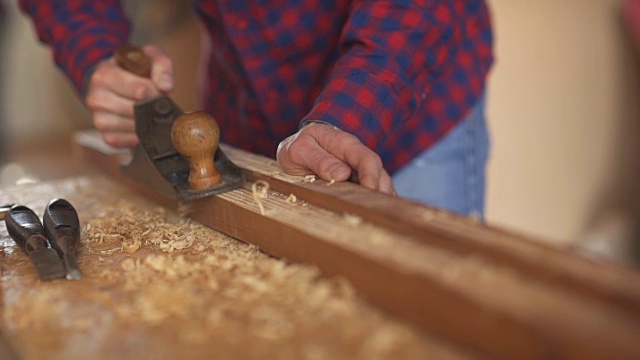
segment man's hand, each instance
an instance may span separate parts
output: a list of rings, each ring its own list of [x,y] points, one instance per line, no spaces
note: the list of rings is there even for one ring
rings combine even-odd
[[[373,151],[360,142],[355,136],[323,123],[311,122],[297,133],[289,137],[280,143],[277,152],[277,159],[281,167],[287,174],[300,176],[314,174],[327,181],[344,181],[349,179],[353,170],[357,174],[360,184],[368,188],[390,194],[396,195],[392,180],[388,173],[384,170],[380,157]]]
[[[151,79],[142,78],[120,68],[113,57],[99,63],[90,77],[86,98],[87,107],[93,112],[93,124],[101,133],[106,143],[115,147],[132,147],[139,143],[135,131],[133,106],[135,102],[146,99],[168,92],[173,89],[173,64],[171,58],[158,47],[154,45],[147,45],[142,50],[151,58],[152,66]]]

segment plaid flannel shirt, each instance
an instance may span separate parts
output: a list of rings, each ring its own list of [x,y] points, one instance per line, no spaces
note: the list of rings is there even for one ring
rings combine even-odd
[[[209,33],[211,41],[211,53],[203,96],[204,110],[212,114],[220,124],[223,142],[252,151],[274,157],[278,143],[310,120],[323,121],[353,134],[380,155],[387,170],[393,172],[439,140],[461,120],[483,93],[487,76],[493,60],[490,16],[484,0],[276,0],[268,1],[246,0],[221,1],[193,0],[193,6]],[[131,27],[117,0],[20,0],[21,8],[32,17],[40,40],[51,45],[56,63],[68,76],[81,95],[84,79],[96,63],[112,55],[116,47],[127,43]]]

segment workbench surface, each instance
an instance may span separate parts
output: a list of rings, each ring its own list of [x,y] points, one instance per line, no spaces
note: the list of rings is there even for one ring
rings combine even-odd
[[[20,186],[0,191],[0,203],[19,203],[28,206],[41,215],[48,201],[58,196],[69,200],[78,210],[83,228],[78,260],[84,276],[80,281],[57,280],[50,282],[39,281],[29,259],[10,239],[4,226],[0,225],[0,290],[2,333],[24,359],[105,359],[276,358],[287,359],[466,358],[467,354],[383,313],[360,298],[347,281],[338,277],[322,277],[317,269],[311,265],[290,264],[261,252],[257,247],[238,241],[180,216],[180,209],[163,209],[104,177],[90,176]]]

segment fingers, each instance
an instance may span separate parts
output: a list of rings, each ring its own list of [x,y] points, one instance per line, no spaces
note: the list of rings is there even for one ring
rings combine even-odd
[[[350,151],[348,148],[344,154],[335,154],[339,157],[343,155],[346,163],[351,165],[356,172],[360,184],[368,188],[390,194],[397,195],[390,176],[383,167],[379,156],[362,144]]]
[[[124,132],[111,131],[101,132],[104,141],[109,145],[118,148],[130,148],[135,146],[140,142],[135,134],[136,133]]]
[[[133,74],[119,67],[112,57],[99,63],[92,74],[89,82],[89,86],[87,94],[87,102],[91,96],[102,91],[108,91],[120,97],[134,101],[140,101],[159,94],[159,91],[150,79],[146,79]]]
[[[384,193],[390,194],[394,196],[398,196],[398,195],[393,184],[393,181],[391,177],[387,172],[383,170],[384,172],[385,173],[381,174],[379,183],[380,185],[380,191]]]
[[[302,175],[315,174],[327,181],[333,180],[342,181],[349,179],[353,169],[357,174],[360,184],[368,188],[390,194],[396,194],[391,177],[386,172],[378,155],[359,141],[355,136],[323,124],[314,124],[306,127],[296,134],[288,138],[280,144],[277,154],[278,161],[285,172],[292,175]]]
[[[148,45],[143,48],[143,50],[151,59],[152,64],[151,79],[157,88],[161,91],[166,93],[172,90],[174,85],[173,70],[173,63],[171,59],[162,49],[155,45]]]
[[[327,127],[332,131],[323,131],[323,126],[317,126],[308,130],[316,133],[319,143],[326,148],[328,152],[347,165],[356,171],[360,184],[368,188],[386,193],[395,194],[395,189],[391,178],[388,173],[384,170],[382,162],[378,155],[359,141],[355,136],[331,127]]]
[[[121,116],[132,118],[134,117],[134,107],[135,101],[129,98],[121,96],[105,87],[95,87],[90,89],[86,98],[86,106],[95,113],[98,112],[102,112],[118,114]]]
[[[94,126],[99,130],[105,142],[109,145],[117,148],[130,147],[137,145],[138,141],[135,131],[135,123],[133,118],[120,116],[109,112],[94,112],[93,117]]]
[[[94,125],[99,131],[104,132],[127,132],[131,133],[135,132],[135,122],[132,117],[122,116],[113,113],[107,112],[98,111],[93,113],[93,121]]]
[[[101,132],[106,143],[116,147],[130,147],[137,144],[138,140],[135,134],[134,109],[135,103],[158,95],[163,92],[167,92],[173,89],[173,65],[170,57],[158,47],[153,45],[147,45],[142,50],[151,58],[152,64],[151,79],[140,77],[129,72],[119,67],[113,57],[99,63],[90,77],[86,98],[86,105],[93,113],[94,126]]]
[[[342,161],[333,156],[320,146],[314,138],[307,135],[299,136],[303,133],[300,132],[284,140],[279,146],[277,153],[277,159],[280,165],[287,174],[300,176],[314,174],[327,181],[333,180],[342,181],[348,179],[351,173],[351,168]]]

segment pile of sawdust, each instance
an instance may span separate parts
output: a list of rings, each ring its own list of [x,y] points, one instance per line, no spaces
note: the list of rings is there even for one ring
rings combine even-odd
[[[151,246],[160,250],[170,253],[178,249],[185,249],[192,246],[196,238],[204,235],[206,230],[202,226],[193,224],[187,219],[183,218],[176,224],[166,223],[166,212],[164,208],[157,208],[152,211],[143,211],[134,207],[130,204],[121,203],[106,210],[100,218],[90,221],[86,226],[84,230],[88,242],[100,245],[119,244],[121,248],[106,248],[96,247],[96,250],[103,254],[119,250],[131,254],[143,246]]]
[[[391,318],[361,300],[348,282],[340,278],[325,278],[313,266],[290,264],[262,253],[259,249],[216,232],[161,208],[144,209],[126,201],[120,201],[106,209],[102,215],[86,222],[80,255],[86,278],[73,284],[81,288],[72,298],[65,298],[64,291],[49,285],[38,288],[38,297],[26,297],[12,308],[10,322],[15,328],[25,330],[41,329],[49,331],[58,327],[63,318],[68,332],[94,331],[87,324],[103,321],[102,327],[110,326],[126,337],[126,329],[162,341],[175,343],[169,349],[188,347],[191,354],[205,353],[215,348],[234,358],[397,358],[456,357],[456,353],[429,338],[413,328]],[[98,311],[100,320],[91,320]],[[84,307],[85,315],[76,314]],[[34,308],[42,309],[36,314],[32,312]]]

